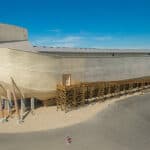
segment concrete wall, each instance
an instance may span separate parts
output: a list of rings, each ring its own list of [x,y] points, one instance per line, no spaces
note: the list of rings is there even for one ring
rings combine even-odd
[[[27,40],[28,38],[28,34],[26,29],[15,26],[3,24],[0,24],[0,42],[14,41],[18,41]]]

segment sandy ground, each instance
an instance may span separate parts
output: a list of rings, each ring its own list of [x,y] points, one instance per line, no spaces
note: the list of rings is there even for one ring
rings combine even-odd
[[[92,104],[87,105],[83,107],[81,107],[75,110],[69,111],[71,112],[66,113],[62,111],[56,111],[56,106],[50,107],[45,107],[39,108],[34,111],[34,114],[30,113],[29,113],[27,117],[25,118],[24,123],[20,124],[17,124],[17,119],[15,118],[10,118],[9,117],[8,122],[2,123],[1,121],[0,126],[0,133],[19,133],[26,132],[41,131],[51,129],[62,128],[68,126],[69,126],[80,123],[89,119],[96,115],[99,112],[106,108],[113,103],[117,101],[124,100],[126,100],[126,98],[131,97],[136,95],[140,95],[142,93],[136,93],[132,95],[123,96],[119,98],[115,98],[109,99],[104,102],[99,102]]]
[[[74,125],[61,128],[46,130],[37,132],[23,133],[6,134],[0,133],[0,149],[5,150],[42,150],[40,149],[49,150],[100,150],[150,150],[150,93],[146,93],[148,94],[133,96],[110,104],[108,108],[100,111],[95,115],[86,121]],[[71,142],[69,145],[66,139],[67,136],[71,137]]]

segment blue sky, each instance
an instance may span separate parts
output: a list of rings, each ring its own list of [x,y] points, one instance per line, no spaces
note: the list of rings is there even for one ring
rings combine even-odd
[[[55,46],[66,47],[86,47],[109,48],[150,48],[150,0],[0,0],[0,22],[22,26],[29,30],[29,40],[35,45]]]

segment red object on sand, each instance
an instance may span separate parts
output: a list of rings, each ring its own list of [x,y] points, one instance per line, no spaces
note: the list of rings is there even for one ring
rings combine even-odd
[[[68,136],[65,138],[65,140],[67,144],[71,144],[72,140],[72,138]]]

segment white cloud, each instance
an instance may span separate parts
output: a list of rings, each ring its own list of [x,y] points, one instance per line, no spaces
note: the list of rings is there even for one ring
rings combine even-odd
[[[61,47],[74,47],[78,46],[82,38],[83,37],[75,36],[66,36],[64,37],[41,37],[36,39],[38,40],[32,40],[32,42],[34,45],[47,46],[51,46],[58,47],[56,46]]]
[[[93,38],[98,41],[103,41],[112,40],[112,37],[110,36],[100,36]]]
[[[81,40],[82,38],[83,37],[75,36],[68,36],[64,37],[60,39],[55,40],[55,42],[60,43],[64,43],[77,42]]]
[[[72,35],[68,36],[64,36],[62,37],[52,36],[38,37],[34,40],[32,40],[32,42],[34,45],[45,46],[62,47],[94,47],[94,45],[105,43],[109,43],[107,42],[113,39],[112,38],[111,36],[77,36]]]
[[[47,31],[52,32],[58,33],[62,31],[59,29],[51,29]]]

